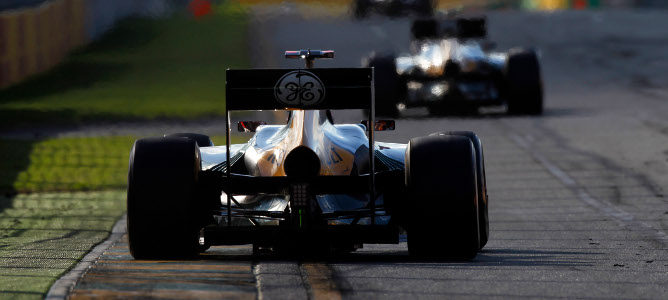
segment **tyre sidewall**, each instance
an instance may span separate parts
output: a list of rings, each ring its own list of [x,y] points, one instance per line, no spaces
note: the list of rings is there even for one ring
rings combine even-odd
[[[137,258],[158,257],[166,258],[187,256],[195,253],[198,239],[198,206],[196,200],[199,172],[201,168],[199,149],[195,141],[187,138],[172,137],[140,139],[136,141],[131,152],[127,200],[128,210],[128,233],[131,253]]]
[[[467,258],[473,257],[479,248],[479,240],[475,148],[467,137],[457,136],[429,136],[412,139],[408,145],[406,155],[406,178],[407,192],[410,197],[410,202],[407,206],[408,214],[407,224],[409,251],[417,256]]]

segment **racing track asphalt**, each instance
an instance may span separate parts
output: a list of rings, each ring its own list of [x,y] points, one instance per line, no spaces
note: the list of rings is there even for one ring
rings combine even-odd
[[[542,117],[510,117],[495,113],[480,116],[437,118],[427,117],[424,110],[410,110],[397,123],[396,132],[379,134],[378,140],[405,142],[410,138],[442,130],[474,130],[481,136],[485,148],[490,209],[490,242],[474,260],[467,262],[419,262],[408,260],[405,242],[398,245],[369,245],[353,254],[326,261],[298,261],[267,259],[253,256],[249,247],[214,247],[199,260],[187,262],[150,262],[130,260],[123,239],[107,251],[76,287],[73,296],[102,295],[172,297],[220,297],[274,299],[297,298],[507,298],[664,299],[668,293],[668,203],[664,188],[668,183],[668,55],[668,11],[621,11],[535,13],[503,11],[489,13],[490,36],[503,50],[517,45],[532,45],[541,51],[546,89],[546,112]],[[294,15],[283,15],[279,18],[258,17],[249,30],[263,46],[249,45],[258,66],[298,66],[299,62],[284,61],[272,52],[303,47],[330,48],[337,51],[337,60],[316,63],[325,66],[357,66],[364,55],[377,48],[407,51],[409,21],[375,18],[362,22],[339,19],[313,21]],[[359,117],[355,114],[336,114],[338,120],[356,121]]]

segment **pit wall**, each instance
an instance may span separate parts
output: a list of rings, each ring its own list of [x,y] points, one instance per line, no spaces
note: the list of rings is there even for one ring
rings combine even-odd
[[[112,27],[116,21],[133,14],[160,13],[168,10],[165,0],[50,0],[36,6],[12,10],[0,11],[0,89],[18,83],[32,75],[48,70],[63,61],[66,56],[71,50],[86,44],[100,36]]]

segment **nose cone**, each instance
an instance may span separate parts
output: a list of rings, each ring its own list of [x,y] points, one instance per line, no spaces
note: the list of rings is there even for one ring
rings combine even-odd
[[[287,176],[292,177],[314,177],[319,174],[321,165],[320,160],[316,153],[306,146],[299,146],[290,151],[286,157],[284,163],[284,171]]]

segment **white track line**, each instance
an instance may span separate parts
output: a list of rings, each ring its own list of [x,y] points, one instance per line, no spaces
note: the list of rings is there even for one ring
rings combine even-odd
[[[606,215],[616,220],[622,225],[628,225],[638,227],[644,230],[653,232],[656,238],[664,243],[668,242],[668,235],[660,229],[655,228],[644,222],[635,220],[635,218],[632,214],[627,212],[622,209],[607,202],[597,199],[588,193],[584,187],[580,185],[569,175],[551,162],[534,148],[531,144],[531,137],[522,137],[518,135],[512,135],[510,138],[521,148],[530,154],[534,160],[538,162],[544,167],[563,184],[574,192],[581,201],[596,209]]]
[[[45,299],[50,300],[58,300],[65,299],[73,289],[77,282],[92,265],[98,260],[101,255],[124,235],[126,231],[126,215],[124,215],[114,226],[110,235],[105,241],[99,244],[94,248],[72,269],[66,274],[58,279],[51,287],[46,295]]]

